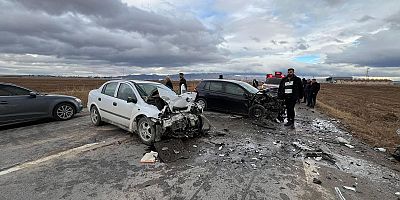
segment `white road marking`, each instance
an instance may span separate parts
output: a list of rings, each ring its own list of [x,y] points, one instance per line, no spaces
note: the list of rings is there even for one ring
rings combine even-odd
[[[110,145],[119,141],[122,142],[127,140],[130,138],[120,138],[113,140],[109,141],[105,141],[98,143],[92,143],[81,146],[71,149],[55,154],[32,161],[21,164],[2,171],[0,171],[0,176],[8,174],[29,167],[57,158],[63,156],[71,154],[75,154],[87,151],[96,149],[101,147]]]

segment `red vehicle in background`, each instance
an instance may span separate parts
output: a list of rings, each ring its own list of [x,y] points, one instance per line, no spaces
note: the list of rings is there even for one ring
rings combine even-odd
[[[275,72],[275,74],[268,74],[267,73],[265,82],[262,86],[262,90],[271,92],[273,94],[277,95],[280,82],[285,76],[281,73],[283,72]]]

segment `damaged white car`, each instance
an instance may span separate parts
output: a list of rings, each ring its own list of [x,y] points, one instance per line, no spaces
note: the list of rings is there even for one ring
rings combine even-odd
[[[137,132],[141,141],[145,144],[150,145],[157,141],[160,141],[163,136],[168,136],[183,137],[190,136],[203,131],[203,120],[202,116],[203,108],[194,101],[196,93],[186,93],[179,95],[167,87],[160,83],[147,81],[123,80],[117,80],[115,81],[108,81],[99,88],[89,92],[87,105],[90,112],[91,121],[94,125],[98,126],[105,122],[115,125],[130,132]]]

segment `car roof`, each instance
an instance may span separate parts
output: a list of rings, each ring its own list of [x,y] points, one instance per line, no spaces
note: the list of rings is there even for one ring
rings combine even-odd
[[[247,82],[237,80],[223,79],[205,79],[201,81],[216,81],[223,82],[238,83],[245,83]]]
[[[160,84],[162,83],[152,81],[136,80],[124,79],[120,79],[122,80],[111,80],[106,83],[113,82],[126,82],[141,83],[149,83],[156,84]]]

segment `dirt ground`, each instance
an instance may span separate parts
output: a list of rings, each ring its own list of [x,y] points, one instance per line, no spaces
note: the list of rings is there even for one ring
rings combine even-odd
[[[318,95],[318,108],[327,114],[340,120],[350,129],[353,135],[360,138],[374,146],[387,148],[392,152],[396,146],[400,144],[400,86],[388,86],[380,85],[380,86],[327,84],[322,84],[320,93]]]

